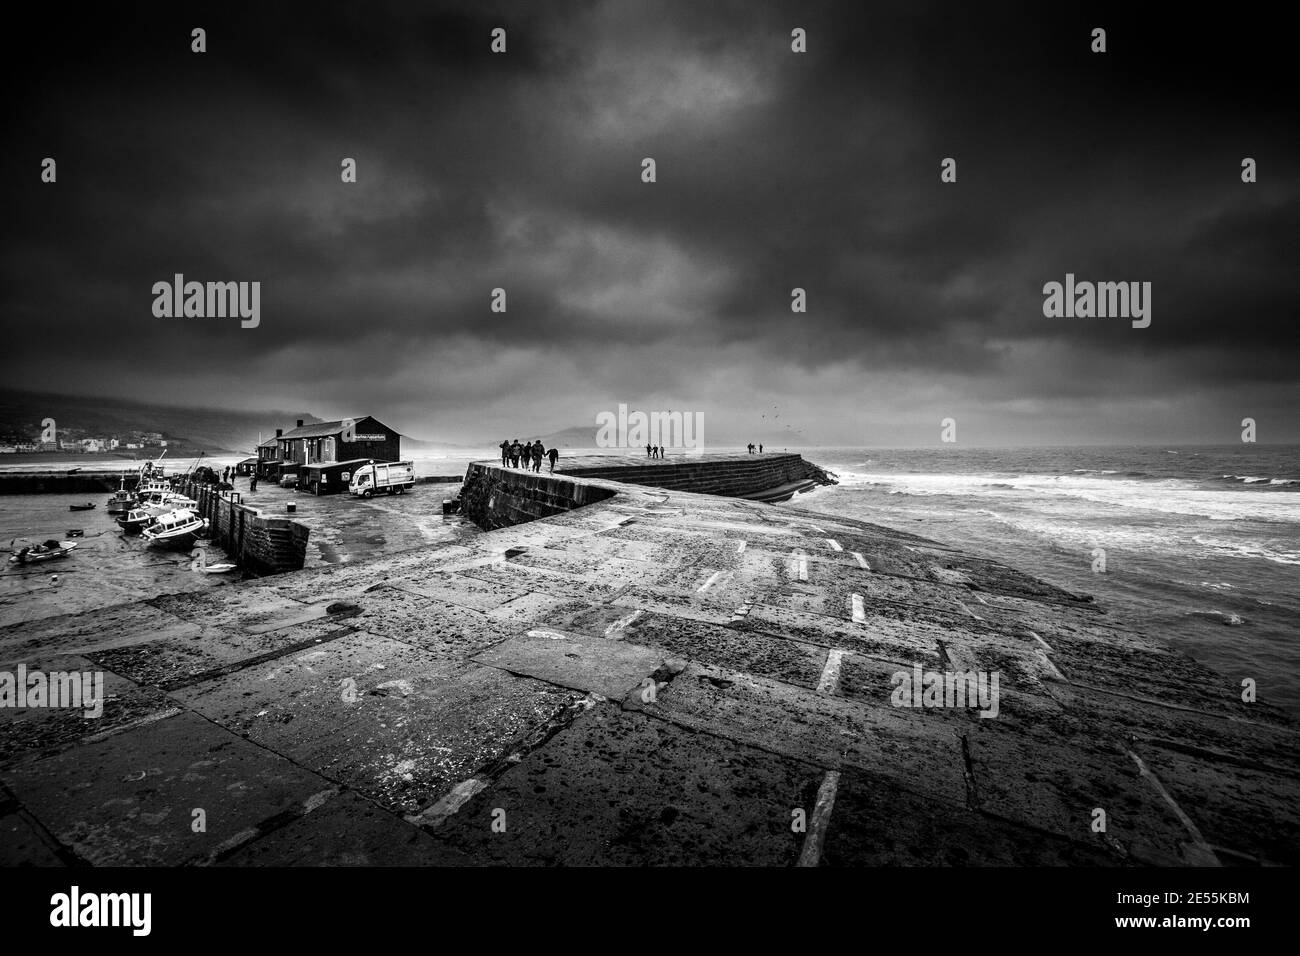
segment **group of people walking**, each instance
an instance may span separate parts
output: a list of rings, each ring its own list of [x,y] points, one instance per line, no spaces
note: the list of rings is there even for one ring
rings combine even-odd
[[[763,445],[761,444],[755,445],[753,442],[747,445],[748,452],[752,454],[757,450],[758,454],[763,452]]]
[[[531,471],[539,472],[544,457],[549,459],[552,474],[559,455],[558,449],[553,447],[547,450],[540,440],[522,444],[516,439],[503,441],[500,445],[503,467],[522,467],[527,471],[531,465]]]
[[[655,446],[647,444],[646,449],[648,458],[661,459],[665,457],[666,449],[662,446]]]

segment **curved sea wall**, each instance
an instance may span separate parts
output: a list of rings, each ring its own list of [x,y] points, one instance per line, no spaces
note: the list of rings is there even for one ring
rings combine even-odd
[[[640,462],[636,459],[570,459],[553,474],[522,471],[483,462],[469,464],[460,497],[462,513],[482,529],[492,530],[558,514],[614,496],[619,490],[611,482],[730,497],[755,497],[783,487],[788,498],[791,486],[834,483],[825,471],[796,454],[738,455]]]
[[[559,470],[565,474],[696,493],[736,497],[755,495],[788,484],[807,481],[830,483],[824,470],[806,461],[797,453],[762,454],[638,461],[631,459],[634,463],[605,465],[581,463],[570,466],[562,462]]]
[[[609,488],[557,474],[523,472],[483,463],[470,463],[460,495],[462,513],[484,530],[492,530],[562,513],[569,510],[613,497],[617,492]]]

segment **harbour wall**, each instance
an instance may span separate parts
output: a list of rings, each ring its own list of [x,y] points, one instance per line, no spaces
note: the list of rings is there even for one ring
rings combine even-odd
[[[212,487],[185,481],[180,487],[180,492],[197,501],[199,514],[210,522],[209,538],[223,548],[244,571],[259,576],[299,570],[304,566],[309,530],[306,526],[286,518],[274,518],[263,515],[258,509],[240,503]]]
[[[484,463],[472,463],[468,466],[461,495],[461,512],[483,530],[492,530],[558,514],[613,497],[618,491],[601,485],[560,474],[546,474],[518,471]]]
[[[831,482],[824,470],[794,454],[776,454],[647,463],[601,464],[576,463],[560,468],[553,474],[521,471],[479,461],[469,465],[461,495],[461,512],[483,530],[492,530],[558,514],[614,496],[619,488],[611,482],[730,497],[753,495],[797,482]]]
[[[581,465],[559,467],[559,472],[577,477],[601,479],[666,489],[733,497],[756,494],[790,483],[808,480],[820,481],[826,478],[826,473],[794,452],[745,456],[731,456],[722,459],[686,458],[679,460],[647,460],[645,464]]]
[[[84,493],[93,494],[116,491],[124,478],[127,490],[134,490],[139,477],[134,471],[129,474],[105,471],[76,471],[62,470],[56,471],[0,473],[0,495],[36,494],[41,493]]]

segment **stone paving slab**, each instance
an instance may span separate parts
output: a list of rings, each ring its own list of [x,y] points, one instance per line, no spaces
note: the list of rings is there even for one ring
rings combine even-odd
[[[1300,865],[1300,804],[1293,799],[1300,780],[1258,768],[1209,758],[1209,755],[1178,751],[1148,743],[1137,743],[1133,749],[1198,830],[1203,840],[1217,851],[1227,865]]]
[[[57,616],[7,628],[0,635],[0,662],[5,664],[25,662],[35,656],[58,654],[84,654],[90,650],[144,643],[155,638],[195,635],[200,631],[198,626],[144,603],[117,606],[91,613]]]
[[[57,867],[65,865],[63,860],[51,849],[36,826],[23,816],[17,813],[0,814],[0,867]]]
[[[651,613],[640,613],[617,632],[617,639],[663,649],[669,656],[773,679],[795,686],[816,689],[821,680],[828,653],[825,648],[755,632],[747,632],[727,627]]]
[[[226,728],[354,790],[397,813],[417,813],[457,783],[508,752],[515,743],[574,704],[580,695],[468,661],[450,661],[387,638],[357,634],[303,654],[258,665],[233,675],[177,691],[173,695],[191,709]]]
[[[48,757],[33,756],[2,768],[0,779],[62,844],[91,865],[174,865],[201,859],[228,841],[278,815],[301,809],[330,786],[320,777],[192,714],[184,713]],[[194,832],[195,809],[205,811],[205,832]]]
[[[985,812],[1072,840],[1089,838],[1098,808],[1105,812],[1106,834],[1126,856],[1154,865],[1198,865],[1203,859],[1187,846],[1196,841],[1158,790],[1144,779],[1123,741],[1095,732],[1066,713],[1054,718],[1041,714],[1031,721],[1008,716],[973,723],[964,734],[978,807]]]
[[[312,812],[247,843],[219,861],[222,866],[259,866],[274,867],[307,866],[412,867],[419,866],[471,866],[475,862],[464,854],[449,848],[415,826],[351,793],[345,792],[333,796]]]
[[[665,659],[662,651],[617,641],[539,628],[498,645],[476,656],[475,661],[517,674],[535,678],[560,686],[605,697],[620,698],[656,671]]]
[[[792,809],[813,807],[822,772],[807,764],[633,713],[626,713],[609,704],[596,708],[512,768],[435,831],[440,841],[472,858],[498,865],[712,866],[790,866],[798,859],[803,835],[791,831]],[[505,832],[493,832],[493,820],[504,821]]]
[[[872,770],[902,786],[956,805],[966,805],[966,789],[961,739],[939,721],[927,720],[913,711],[868,707],[837,697],[820,694],[767,679],[693,663],[657,693],[656,701],[646,703],[636,691],[624,698],[625,707],[830,769],[853,767]]]
[[[834,806],[821,857],[822,865],[845,867],[876,866],[1116,866],[1123,862],[1100,837],[1075,841],[1018,827],[976,812],[932,801],[894,787],[880,777],[857,771],[845,771],[839,779]]]
[[[91,693],[95,693],[96,673],[102,674],[103,705],[98,708],[98,716],[87,716],[88,708],[34,707],[7,709],[4,713],[7,719],[0,720],[0,764],[24,754],[36,752],[50,753],[77,743],[174,710],[174,703],[156,688],[142,687],[86,657],[71,655],[67,656],[37,656],[26,662],[28,673],[41,670],[46,676],[60,672],[78,674],[78,684],[82,673],[91,676]]]

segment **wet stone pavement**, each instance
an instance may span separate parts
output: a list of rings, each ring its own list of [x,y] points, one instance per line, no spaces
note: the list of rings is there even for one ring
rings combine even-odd
[[[51,865],[1251,865],[1300,863],[1300,763],[1297,730],[1282,711],[1243,700],[1239,679],[1217,674],[1125,628],[1092,603],[1008,568],[899,531],[745,501],[597,482],[619,493],[600,503],[516,527],[414,545],[399,553],[7,627],[0,635],[0,670],[104,671],[107,700],[98,719],[70,709],[0,709],[0,864]],[[999,674],[997,716],[981,717],[977,706],[895,707],[897,674],[924,671]]]

